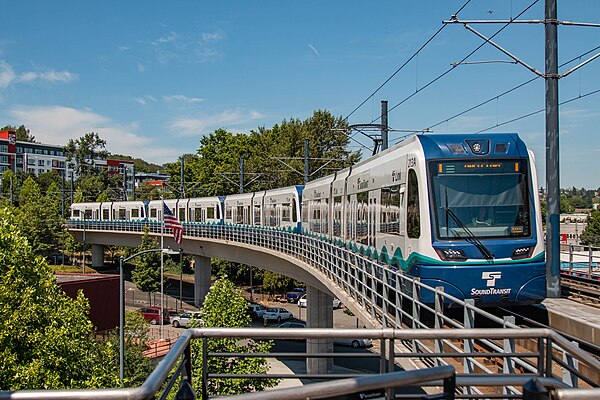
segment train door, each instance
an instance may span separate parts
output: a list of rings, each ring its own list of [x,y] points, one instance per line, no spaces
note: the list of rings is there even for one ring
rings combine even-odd
[[[417,174],[415,170],[411,168],[408,172],[407,192],[406,199],[407,203],[406,210],[406,223],[407,251],[405,255],[406,259],[412,251],[416,251],[418,248],[418,239],[420,238],[421,226],[419,196],[419,182]]]

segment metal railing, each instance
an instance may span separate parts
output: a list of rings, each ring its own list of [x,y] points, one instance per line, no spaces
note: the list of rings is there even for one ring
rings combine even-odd
[[[503,329],[519,329],[512,317],[500,318],[478,307],[470,300],[464,301],[447,294],[440,288],[432,288],[388,265],[357,253],[326,239],[255,226],[193,224],[185,224],[186,238],[197,238],[230,242],[259,247],[287,255],[309,266],[319,278],[327,279],[329,285],[346,294],[346,298],[362,310],[380,327],[402,329],[407,327],[427,331],[431,328],[454,328],[473,329],[477,320],[485,320],[487,326]],[[509,351],[521,346],[531,347],[531,343],[523,343],[508,339],[499,341],[485,336],[466,338],[459,344],[446,339],[442,336],[421,340],[419,335],[406,345],[412,358],[422,360],[429,360],[431,354],[453,354],[462,346],[463,352],[470,355],[460,367],[468,374],[482,373],[490,375],[500,372],[511,375],[517,371],[521,373],[530,373],[540,368],[522,358],[497,356],[495,368],[477,359],[477,352],[482,348],[499,353]],[[580,365],[573,367],[574,356],[570,351],[574,346],[564,347],[552,342],[548,345],[565,371],[562,378],[572,386],[580,383],[592,386],[600,379],[600,371],[591,372]],[[160,223],[120,221],[72,221],[69,229],[82,229],[84,223],[87,230],[142,233],[146,225],[153,233],[160,233]],[[451,365],[442,357],[437,357],[435,363],[414,363],[416,368],[426,365]],[[423,303],[421,299],[423,295],[434,298],[433,304]],[[447,308],[448,303],[452,305],[452,309]],[[477,388],[472,393],[477,394]],[[546,360],[551,358],[549,353]]]
[[[600,247],[588,246],[569,244],[562,244],[560,253],[561,257],[562,270],[566,271],[570,274],[574,274],[578,276],[590,279],[600,279]]]
[[[190,384],[198,380],[199,394],[205,400],[211,396],[207,389],[209,380],[250,378],[255,379],[296,379],[303,378],[337,380],[323,384],[308,384],[288,389],[278,389],[225,397],[229,399],[260,400],[280,399],[333,398],[343,394],[358,393],[381,390],[387,399],[395,398],[393,388],[410,387],[426,389],[428,394],[439,399],[534,398],[528,385],[533,378],[558,399],[596,399],[600,394],[600,388],[586,387],[574,390],[560,379],[560,371],[566,367],[555,353],[557,347],[565,349],[579,362],[600,372],[600,362],[550,329],[466,329],[462,330],[434,329],[429,330],[415,329],[398,330],[389,328],[380,330],[245,328],[195,328],[184,331],[171,350],[140,387],[124,389],[69,390],[39,390],[0,392],[0,399],[153,399],[165,399],[176,389],[180,398],[196,398]],[[331,358],[335,361],[350,356],[358,358],[362,356],[380,358],[379,369],[371,372],[335,373],[319,376],[291,372],[286,374],[220,374],[208,368],[210,358],[222,358],[259,357],[285,359],[296,358]],[[193,354],[191,346],[192,340],[201,340],[204,350],[208,340],[217,338],[303,340],[310,339],[369,338],[376,342],[372,354],[342,353],[310,354],[305,352],[285,353],[212,353],[204,351]],[[481,364],[493,359],[503,359],[507,364],[519,359],[530,368],[520,373],[481,373],[459,372],[462,366],[476,361]],[[405,353],[397,351],[400,342],[432,342],[437,340],[456,344],[458,352]],[[496,350],[485,346],[472,350],[462,346],[467,341],[480,341],[484,337],[490,341],[509,342],[524,341],[535,343],[533,350],[518,346]],[[410,371],[395,371],[397,362],[417,357],[433,366]],[[192,357],[202,357],[201,361],[194,364],[204,366],[201,371],[192,371]],[[422,398],[424,393],[416,395],[402,394],[403,398]]]

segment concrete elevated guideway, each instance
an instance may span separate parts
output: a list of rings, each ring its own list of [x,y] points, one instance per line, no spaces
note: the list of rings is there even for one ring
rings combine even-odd
[[[185,237],[182,244],[177,244],[169,233],[163,236],[165,248],[176,250],[181,249],[183,253],[193,255],[195,263],[194,296],[196,306],[201,306],[211,284],[211,257],[250,265],[288,276],[307,284],[307,328],[333,328],[333,296],[337,297],[369,328],[381,327],[380,323],[343,290],[324,274],[310,266],[308,263],[290,255],[263,246],[237,242],[230,240],[224,235],[220,238]],[[143,231],[134,231],[112,230],[107,225],[97,225],[87,222],[85,230],[85,242],[92,245],[92,267],[99,267],[103,265],[104,246],[111,245],[135,247],[140,245]],[[333,367],[331,360],[323,358],[307,359],[307,369],[313,373],[329,373]],[[307,344],[307,350],[316,353],[325,353],[334,351],[331,340],[319,339],[310,339]],[[84,241],[84,228],[74,226],[69,229],[79,243]],[[152,231],[150,235],[160,240],[160,234]],[[283,244],[286,239],[281,238]]]

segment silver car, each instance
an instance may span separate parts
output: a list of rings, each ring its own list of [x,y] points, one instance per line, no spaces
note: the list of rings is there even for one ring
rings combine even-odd
[[[200,317],[200,312],[186,312],[178,316],[174,316],[170,318],[170,322],[172,326],[176,328],[181,327],[188,327],[193,320],[196,325],[203,323]]]
[[[266,320],[275,320],[279,323],[282,319],[283,320],[291,319],[293,317],[292,313],[287,310],[284,308],[267,308],[265,312],[263,314],[263,318]]]

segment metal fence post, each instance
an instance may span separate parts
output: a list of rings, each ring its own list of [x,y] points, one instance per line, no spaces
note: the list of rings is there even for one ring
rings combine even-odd
[[[503,368],[503,374],[515,374],[515,364],[511,356],[506,356],[508,357],[504,357]],[[514,338],[505,338],[503,341],[503,350],[505,354],[515,354],[515,342]],[[504,316],[504,327],[506,329],[508,324],[515,325],[515,316]],[[516,394],[514,391],[503,385],[503,394]]]
[[[435,308],[434,325],[435,329],[442,329],[444,325],[444,299],[443,295],[444,291],[444,286],[439,286],[435,288]],[[443,344],[443,339],[435,339],[434,346],[434,352],[442,354],[444,349]],[[435,365],[440,366],[444,364],[442,361],[441,357],[437,356],[435,361]]]
[[[475,324],[474,299],[466,299],[464,309],[464,329],[470,329],[474,328]],[[465,356],[463,366],[463,372],[466,374],[472,374],[474,370],[471,358],[471,356]],[[474,349],[474,339],[464,339],[464,346],[463,351],[466,353],[473,353]],[[472,395],[472,390],[468,385],[463,388],[463,394]]]
[[[567,368],[563,368],[563,382],[571,387],[576,388],[578,387],[578,378],[576,374]],[[573,369],[573,371],[577,371],[579,366],[579,361],[570,354],[564,351],[563,352],[563,360],[565,364]],[[573,341],[572,344],[577,347],[579,346],[578,342]]]
[[[202,399],[209,399],[208,392],[208,343],[207,338],[202,338],[202,382],[201,387]]]
[[[420,278],[415,278],[413,282],[412,289],[412,325],[411,325],[413,329],[420,329],[420,313],[421,309],[420,304],[420,286],[415,283],[420,282]],[[414,353],[419,352],[419,347],[417,344],[417,340],[413,339],[412,345],[412,349]]]

